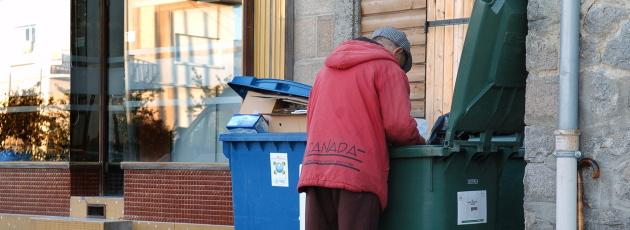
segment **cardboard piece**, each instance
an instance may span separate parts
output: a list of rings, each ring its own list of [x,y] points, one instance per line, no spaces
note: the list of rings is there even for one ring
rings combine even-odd
[[[263,114],[268,123],[269,123],[268,132],[306,132],[306,114],[290,114],[293,112],[306,109],[306,107],[308,100],[304,98],[290,96],[271,94],[266,94],[253,91],[249,91],[242,103],[240,111],[241,114]]]
[[[269,121],[269,125],[268,132],[279,132],[281,133],[286,132],[306,132],[306,124],[307,120],[306,114],[287,115],[277,114],[276,115],[272,114],[264,115],[264,117]]]
[[[308,100],[303,98],[297,97],[280,95],[268,94],[261,93],[253,91],[249,91],[246,96],[241,106],[240,113],[243,114],[275,114],[280,113],[289,114],[293,111],[301,109],[305,109],[308,102]]]
[[[263,94],[252,91],[249,91],[242,104],[240,110],[240,114],[267,114],[272,113],[277,101],[277,99],[265,97]]]

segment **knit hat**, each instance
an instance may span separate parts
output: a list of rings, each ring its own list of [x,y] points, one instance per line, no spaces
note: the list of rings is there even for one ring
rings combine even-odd
[[[402,66],[402,69],[407,73],[411,68],[412,62],[412,58],[410,50],[410,43],[405,33],[392,27],[382,27],[373,32],[372,39],[379,37],[383,37],[388,39],[403,49],[406,57],[405,62]]]

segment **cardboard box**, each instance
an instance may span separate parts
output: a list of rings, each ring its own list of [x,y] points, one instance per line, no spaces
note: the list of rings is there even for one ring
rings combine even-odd
[[[249,91],[242,103],[240,111],[241,114],[263,114],[265,118],[269,123],[268,132],[306,132],[306,114],[291,114],[293,111],[306,108],[308,100],[304,98],[272,94],[266,94],[253,91]]]
[[[241,106],[240,113],[243,114],[273,114],[282,113],[289,114],[293,110],[302,109],[306,108],[308,101],[307,99],[296,97],[280,95],[259,93],[254,91],[249,91],[246,96]]]
[[[281,132],[279,133],[288,132],[306,132],[306,127],[307,119],[306,114],[287,115],[277,114],[269,114],[265,116],[269,123],[269,129],[268,127],[269,132]]]
[[[277,99],[267,98],[269,97],[264,97],[264,94],[258,93],[253,91],[249,91],[246,96],[242,103],[240,110],[240,114],[267,114],[272,113],[276,105]]]

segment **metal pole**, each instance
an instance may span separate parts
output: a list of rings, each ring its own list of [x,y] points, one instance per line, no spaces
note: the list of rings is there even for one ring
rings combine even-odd
[[[581,155],[579,152],[578,101],[579,59],[580,1],[574,0],[562,0],[561,24],[560,39],[560,73],[559,96],[559,113],[558,130],[556,132],[556,154],[557,160],[556,183],[556,230],[575,230],[577,226],[577,158]]]
[[[560,79],[559,128],[561,130],[574,130],[578,128],[578,86],[579,64],[579,41],[580,3],[576,0],[562,0],[561,26],[560,43]]]

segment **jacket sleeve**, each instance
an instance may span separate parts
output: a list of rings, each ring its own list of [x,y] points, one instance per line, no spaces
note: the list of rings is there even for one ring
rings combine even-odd
[[[425,144],[425,140],[420,136],[416,126],[416,122],[411,115],[411,104],[409,99],[410,93],[409,83],[406,76],[402,70],[388,68],[384,68],[384,71],[380,71],[375,77],[375,83],[379,99],[381,114],[386,135],[387,141],[396,146],[421,144]]]

